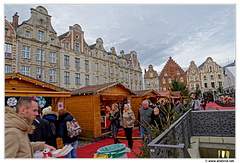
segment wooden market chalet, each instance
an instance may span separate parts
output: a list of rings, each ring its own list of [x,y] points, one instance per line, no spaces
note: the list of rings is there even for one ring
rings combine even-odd
[[[171,97],[177,97],[171,92],[157,92],[153,90],[148,90],[134,91],[129,88],[123,84],[116,82],[107,83],[98,85],[92,85],[86,86],[82,88],[71,91],[64,89],[43,81],[18,73],[12,73],[10,74],[5,74],[5,106],[15,107],[17,101],[22,97],[26,96],[30,96],[36,98],[39,102],[40,108],[42,109],[48,106],[52,106],[53,111],[57,111],[62,108],[64,108],[68,110],[80,124],[83,130],[81,137],[93,138],[96,141],[108,132],[109,122],[107,118],[108,113],[106,107],[108,106],[111,108],[112,103],[118,103],[120,109],[122,112],[124,103],[130,103],[131,107],[134,112],[136,119],[138,115],[138,110],[141,106],[141,102],[146,99],[147,99],[154,103],[163,99]],[[59,106],[60,103],[63,106]]]

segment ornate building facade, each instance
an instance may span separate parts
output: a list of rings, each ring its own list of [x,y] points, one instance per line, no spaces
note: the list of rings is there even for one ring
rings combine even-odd
[[[5,21],[5,42],[4,46],[5,60],[5,73],[12,73],[10,72],[16,73],[17,71],[17,45],[16,32],[13,26],[6,20]],[[12,17],[17,17],[17,14],[16,14]]]
[[[200,74],[201,88],[202,92],[210,90],[215,90],[219,88],[219,87],[223,87],[224,77],[223,73],[223,68],[220,66],[215,62],[213,60],[211,57],[208,57],[205,62],[204,62],[198,67]]]
[[[161,72],[159,76],[159,81],[160,91],[165,91],[171,89],[172,82],[175,80],[180,83],[187,84],[186,74],[182,68],[171,58],[173,57],[169,57],[169,59],[164,67]]]
[[[159,77],[157,71],[154,70],[152,65],[149,65],[148,68],[147,72],[145,68],[144,81],[145,85],[145,89],[152,89],[158,91],[159,91]]]
[[[191,60],[190,65],[186,72],[187,82],[187,86],[189,91],[191,92],[195,92],[197,89],[200,90],[202,86],[201,83],[200,73],[199,70],[194,61],[192,61]]]
[[[17,35],[17,62],[18,66],[17,67],[17,71],[25,75],[40,79],[46,82],[59,86],[59,68],[60,62],[59,58],[60,50],[60,46],[56,31],[53,28],[51,24],[51,17],[43,6],[39,6],[35,9],[31,7],[31,15],[30,19],[25,21],[21,24],[16,27]],[[13,24],[16,24],[15,21],[14,19]]]
[[[104,48],[102,38],[97,39],[95,44],[89,46],[84,39],[84,33],[80,25],[76,24],[69,27],[69,31],[57,37],[57,33],[53,28],[51,24],[51,17],[43,6],[39,6],[35,8],[37,9],[31,8],[31,15],[30,19],[22,22],[22,24],[18,25],[18,14],[14,15],[12,24],[6,21],[5,26],[5,72],[19,72],[25,75],[42,80],[63,88],[70,90],[78,89],[87,85],[91,85],[107,83],[117,81],[122,83],[134,90],[142,90],[142,71],[135,51],[131,51],[129,54],[125,54],[122,50],[118,56],[113,46],[108,53]],[[15,35],[13,31],[17,31]]]

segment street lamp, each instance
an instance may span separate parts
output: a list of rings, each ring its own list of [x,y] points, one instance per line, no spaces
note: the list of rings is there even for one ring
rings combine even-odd
[[[49,41],[45,41],[41,46],[41,50],[40,48],[41,52],[41,56],[40,67],[40,80],[44,79],[43,78],[43,74],[41,73],[43,73],[42,69],[43,55],[43,51],[42,53],[43,50],[42,49],[43,45],[47,44],[49,47],[50,43],[49,45],[50,42]]]

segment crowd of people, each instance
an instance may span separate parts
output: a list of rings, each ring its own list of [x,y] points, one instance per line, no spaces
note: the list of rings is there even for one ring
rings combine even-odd
[[[16,111],[9,107],[5,107],[5,158],[34,158],[34,151],[48,148],[55,151],[57,147],[56,140],[58,137],[62,138],[63,144],[68,146],[70,143],[73,148],[66,156],[68,158],[77,158],[78,136],[69,137],[66,122],[71,121],[74,119],[73,115],[65,109],[61,109],[56,112],[52,110],[51,106],[46,107],[40,112],[36,99],[29,97],[23,97],[16,103]],[[147,143],[151,142],[151,135],[148,126],[151,125],[157,127],[160,131],[166,123],[167,119],[173,120],[175,114],[180,115],[185,113],[185,108],[190,107],[194,110],[198,110],[201,104],[194,94],[191,94],[191,104],[185,99],[182,103],[179,98],[171,102],[167,99],[158,103],[153,104],[147,99],[143,100],[138,111],[138,117],[140,136],[142,140],[147,141]],[[110,122],[110,130],[115,144],[121,143],[117,138],[118,131],[122,127],[124,131],[126,138],[128,141],[128,146],[131,150],[134,142],[132,137],[132,133],[136,119],[135,115],[131,108],[130,103],[124,103],[122,108],[120,109],[117,103],[113,103],[111,107],[105,107],[109,112],[107,117]],[[170,111],[167,116],[166,111],[170,109]]]
[[[66,121],[71,121],[74,117],[70,112],[65,109],[61,109],[57,112],[52,111],[52,107],[50,106],[42,110],[42,113],[39,112],[39,107],[36,99],[29,97],[23,97],[17,102],[16,107],[16,112],[13,108],[7,107],[5,109],[5,158],[34,158],[34,152],[38,150],[42,150],[47,148],[51,150],[55,151],[57,147],[56,140],[58,137],[62,138],[63,144],[67,145],[71,144],[73,148],[66,156],[66,158],[77,158],[77,154],[76,152],[78,141],[78,136],[70,137],[69,138],[66,123]]]

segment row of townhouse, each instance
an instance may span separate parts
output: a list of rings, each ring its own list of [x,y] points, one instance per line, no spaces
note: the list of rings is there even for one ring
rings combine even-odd
[[[152,65],[149,65],[148,70],[145,70],[144,78],[145,86],[146,89],[153,89],[161,91],[164,91],[169,90],[173,81],[176,80],[181,83],[185,84],[190,92],[193,92],[197,90],[201,90],[203,92],[211,90],[215,92],[218,88],[222,88],[224,83],[224,72],[223,67],[222,67],[215,62],[213,60],[211,57],[208,57],[198,68],[194,61],[191,61],[189,66],[187,70],[185,71],[171,58],[173,57],[169,57],[169,59],[162,70],[161,71],[159,75],[158,75],[157,71],[154,70]]]
[[[120,82],[133,90],[141,90],[143,86],[142,79],[142,71],[135,51],[125,54],[123,49],[118,56],[113,46],[108,53],[104,48],[102,38],[97,38],[95,44],[91,45],[87,44],[84,38],[84,32],[79,24],[77,24],[70,26],[68,31],[63,34],[58,36],[51,23],[51,17],[45,7],[39,6],[35,8],[37,9],[31,8],[31,16],[29,20],[24,21],[19,25],[18,21],[19,19],[18,13],[15,13],[11,23],[5,20],[5,73],[18,72],[44,81],[69,90],[74,90],[85,86],[113,82]]]

